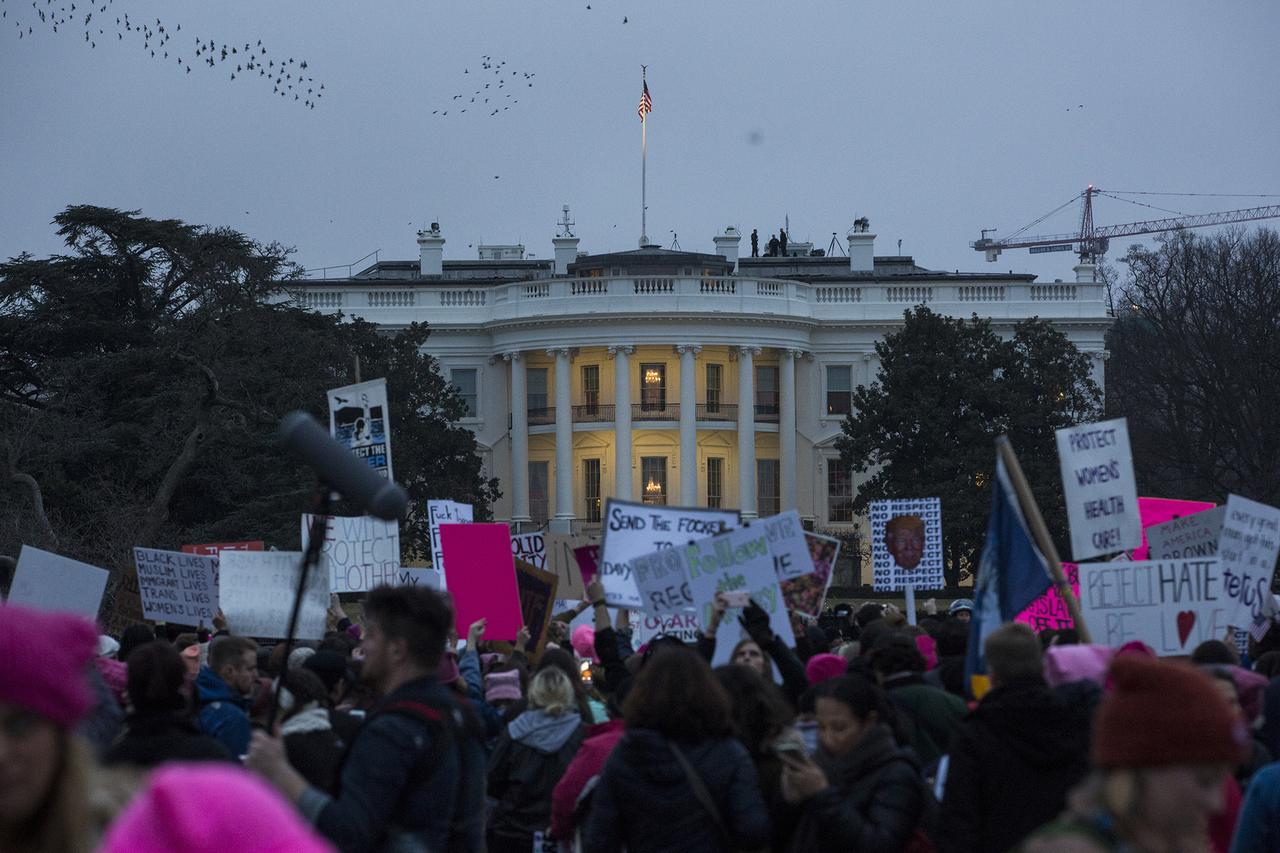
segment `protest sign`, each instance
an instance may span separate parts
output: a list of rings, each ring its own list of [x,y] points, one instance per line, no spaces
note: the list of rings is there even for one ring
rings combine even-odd
[[[821,614],[837,561],[841,545],[839,539],[805,532],[804,536],[812,569],[809,573],[787,580],[780,579],[780,585],[787,609],[794,613],[803,614],[816,620]]]
[[[218,557],[134,547],[134,558],[144,619],[190,625],[211,624],[218,607]]]
[[[232,632],[237,635],[266,638],[285,638],[301,570],[302,552],[274,552],[224,551],[219,558],[219,595],[221,606]],[[322,556],[319,565],[312,567],[308,575],[295,636],[302,640],[320,640],[324,637],[329,599],[329,573]]]
[[[1148,545],[1148,559],[1158,560],[1197,557],[1211,557],[1217,554],[1219,536],[1226,507],[1214,507],[1145,528],[1144,532]]]
[[[421,586],[436,590],[443,590],[440,572],[424,562],[414,562],[401,566],[396,585]]]
[[[675,636],[687,644],[696,644],[701,628],[697,617],[692,611],[659,616],[647,613],[633,613],[633,643],[636,648],[646,644],[659,635]]]
[[[1126,418],[1058,429],[1056,435],[1065,500],[1067,506],[1073,557],[1076,562],[1092,557],[1141,547],[1143,537]]]
[[[432,565],[439,573],[442,587],[447,587],[444,556],[442,552],[440,537],[440,525],[448,523],[470,523],[474,520],[473,505],[446,500],[429,500],[427,503]]]
[[[392,474],[390,430],[385,379],[378,379],[329,390],[328,395],[330,418],[330,433],[335,439],[387,480],[394,479]]]
[[[790,510],[783,513],[760,519],[753,523],[763,526],[768,540],[770,551],[775,561],[775,572],[779,580],[788,580],[801,577],[813,572],[813,565],[803,527],[797,510]]]
[[[876,500],[869,507],[872,547],[873,587],[876,591],[927,590],[942,589],[945,585],[943,572],[941,506],[939,498]]]
[[[1151,555],[1148,547],[1147,532],[1153,526],[1213,508],[1215,504],[1208,502],[1138,496],[1139,514],[1143,531],[1143,545],[1128,553],[1128,557],[1135,560],[1158,559]]]
[[[400,574],[400,547],[398,521],[386,521],[368,516],[347,517],[329,516],[325,521],[325,537],[321,552],[329,568],[330,580],[330,591],[339,593],[362,592],[380,585],[396,585]],[[301,541],[303,551],[307,549],[316,515],[304,514],[301,520]]]
[[[643,607],[639,589],[629,567],[630,560],[663,548],[682,545],[735,528],[740,524],[737,512],[683,507],[671,507],[621,501],[610,498],[606,500],[604,533],[599,564],[606,600],[610,605],[630,609],[639,609]]]
[[[686,566],[680,548],[665,548],[630,560],[631,570],[640,592],[645,611],[659,616],[691,610],[695,605],[690,586]]]
[[[511,535],[511,545],[513,556],[516,560],[522,560],[538,569],[545,569],[547,558],[547,552],[544,534],[540,532],[532,532]]]
[[[1098,643],[1115,648],[1135,640],[1151,646],[1160,656],[1188,654],[1204,640],[1222,639],[1230,623],[1228,617],[1234,601],[1228,593],[1222,564],[1214,557],[1179,560],[1088,563],[1079,565],[1081,613]]]
[[[95,621],[109,575],[108,571],[76,560],[29,546],[22,545],[7,602],[44,610],[73,612]]]
[[[1075,626],[1062,595],[1056,587],[1051,587],[1015,617],[1015,621],[1029,625],[1034,631],[1073,629]],[[1062,569],[1074,595],[1079,599],[1080,584],[1078,566],[1073,563],[1062,563]]]
[[[709,625],[715,593],[745,592],[769,614],[771,630],[789,646],[794,646],[794,636],[777,577],[774,556],[770,550],[767,534],[758,523],[672,549],[683,562],[693,602],[701,625]],[[740,634],[738,618],[743,610],[731,606],[725,613],[717,633],[717,652],[713,664],[718,665],[727,661]]]
[[[515,641],[522,623],[519,592],[508,526],[500,523],[487,524],[445,523],[440,526],[441,552],[454,568],[448,588],[454,602],[457,631],[460,637],[465,637],[471,624],[481,618],[487,618],[486,638],[494,640]]]
[[[530,631],[534,646],[531,656],[535,661],[539,659],[547,641],[548,629],[555,610],[558,579],[554,574],[544,571],[525,561],[516,559],[515,566],[521,613],[525,625]]]
[[[1269,617],[1274,608],[1270,590],[1277,557],[1280,552],[1280,509],[1231,494],[1227,501],[1218,544],[1218,553],[1231,606],[1227,615],[1228,623],[1237,628],[1250,628],[1255,621]]]
[[[583,581],[585,594],[585,586],[589,586],[592,581],[599,573],[599,564],[601,549],[601,545],[590,545],[574,548],[574,558]]]
[[[585,584],[575,556],[575,549],[590,546],[590,540],[583,536],[570,536],[550,533],[545,535],[546,561],[544,568],[557,576],[559,585],[558,592],[560,599],[578,601],[585,598]]]
[[[221,551],[230,550],[261,551],[265,550],[265,543],[260,540],[251,541],[193,544],[182,545],[180,549],[182,553],[210,556],[217,556]]]

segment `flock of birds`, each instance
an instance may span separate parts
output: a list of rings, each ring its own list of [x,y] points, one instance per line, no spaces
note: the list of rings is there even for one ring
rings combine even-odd
[[[154,22],[131,19],[127,12],[117,15],[107,13],[114,0],[92,0],[78,3],[65,0],[31,0],[32,13],[16,12],[12,19],[20,38],[34,36],[36,25],[54,32],[83,29],[85,42],[96,50],[97,41],[115,34],[118,42],[140,41],[142,50],[153,59],[176,64],[186,74],[192,73],[192,65],[225,69],[231,80],[256,78],[272,82],[274,93],[314,110],[326,87],[308,74],[308,62],[291,58],[276,60],[259,39],[256,43],[228,44],[193,36],[180,36],[181,24],[167,25],[157,17]],[[7,0],[0,0],[0,20],[9,18]],[[27,16],[25,23],[19,15]]]
[[[457,116],[469,111],[486,113],[492,117],[520,102],[515,96],[520,90],[520,83],[532,89],[535,73],[508,69],[505,60],[495,60],[492,56],[483,55],[477,73],[473,78],[478,88],[469,94],[464,92],[455,94],[451,97],[449,104],[432,111],[433,116],[447,117],[451,109]],[[471,71],[469,66],[462,71],[464,75],[471,76]],[[491,75],[495,79],[480,83],[486,75]]]

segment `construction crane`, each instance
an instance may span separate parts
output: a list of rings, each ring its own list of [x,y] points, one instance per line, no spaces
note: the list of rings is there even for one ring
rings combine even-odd
[[[996,229],[983,229],[980,239],[970,244],[974,249],[984,253],[988,262],[995,262],[1004,249],[1027,248],[1033,253],[1075,251],[1083,262],[1092,263],[1106,252],[1111,238],[1163,232],[1184,228],[1194,228],[1275,218],[1280,218],[1280,204],[1203,214],[1189,215],[1130,200],[1090,185],[1082,193],[1004,239],[997,240],[987,237]],[[1095,194],[1179,215],[1174,217],[1099,227],[1095,226],[1093,216],[1093,198]],[[1078,200],[1082,200],[1079,232],[1071,233],[1023,237],[1023,233]],[[1220,195],[1213,194],[1138,193],[1128,191],[1127,195]],[[1276,198],[1280,196],[1257,195],[1239,197]]]

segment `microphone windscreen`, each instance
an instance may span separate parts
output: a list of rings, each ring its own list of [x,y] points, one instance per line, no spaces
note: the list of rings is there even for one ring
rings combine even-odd
[[[380,476],[347,448],[332,438],[314,418],[305,412],[294,411],[281,418],[280,435],[284,445],[313,468],[322,480],[366,513],[384,520],[398,520],[404,515],[408,502],[408,494],[393,482]]]

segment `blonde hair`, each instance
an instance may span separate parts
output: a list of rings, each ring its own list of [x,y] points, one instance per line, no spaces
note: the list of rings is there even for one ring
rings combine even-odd
[[[535,674],[528,691],[529,708],[540,709],[553,716],[558,716],[567,712],[577,710],[576,696],[572,683],[567,675],[557,667],[549,666]]]

